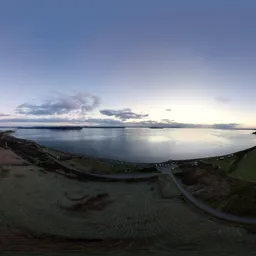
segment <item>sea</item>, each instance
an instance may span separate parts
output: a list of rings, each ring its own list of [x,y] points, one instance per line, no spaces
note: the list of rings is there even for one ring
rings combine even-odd
[[[170,160],[175,160],[199,158],[224,155],[236,152],[251,147],[256,146],[256,136],[252,134],[253,130],[222,130],[218,129],[174,128],[157,129],[141,128],[84,128],[81,130],[65,130],[31,129],[16,129],[14,134],[16,137],[33,140],[42,145],[59,150],[87,156],[91,156],[138,163],[155,163]]]

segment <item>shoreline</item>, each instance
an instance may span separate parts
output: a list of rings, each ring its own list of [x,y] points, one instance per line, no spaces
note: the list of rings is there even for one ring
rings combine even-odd
[[[165,167],[170,167],[174,164],[181,168],[182,172],[177,174],[180,178],[182,183],[190,188],[191,184],[196,187],[195,184],[201,184],[193,193],[197,193],[200,197],[201,194],[197,192],[202,190],[201,177],[206,177],[203,179],[208,179],[207,183],[209,187],[215,186],[216,191],[221,190],[217,186],[222,186],[220,181],[229,184],[230,180],[238,186],[241,184],[256,184],[256,177],[253,172],[252,180],[244,179],[237,174],[237,169],[249,154],[256,152],[256,146],[230,154],[222,156],[195,159],[177,160],[170,160],[159,163],[133,163],[109,159],[85,156],[62,151],[39,145],[34,141],[18,138],[14,136],[12,131],[0,132],[0,146],[6,146],[22,158],[30,163],[43,168],[47,171],[51,172],[53,171],[72,179],[113,181],[118,180],[132,180],[149,179],[159,175],[158,168]],[[216,181],[218,176],[219,181]],[[255,165],[256,167],[256,158]]]
[[[84,128],[101,128],[105,129],[126,128],[143,128],[147,129],[152,127],[150,126],[78,126],[74,125],[74,126],[31,126],[0,126],[0,129],[4,128],[4,129],[8,128],[9,129],[44,129],[45,127],[50,128],[60,127],[69,128],[75,127]],[[206,127],[192,127],[194,126],[188,127],[175,127],[161,126],[161,128],[170,129],[203,129],[222,130],[230,130],[251,131],[255,131],[256,129],[256,128],[224,128]]]
[[[29,140],[29,141],[36,143],[39,146],[43,148],[47,148],[54,151],[58,152],[62,154],[72,155],[72,156],[84,158],[89,158],[97,160],[101,160],[103,161],[120,163],[135,165],[154,165],[169,164],[173,162],[179,163],[186,162],[196,161],[210,159],[225,157],[229,157],[231,155],[238,154],[256,147],[256,145],[251,147],[242,149],[238,151],[233,151],[230,153],[218,155],[201,157],[194,158],[178,159],[168,159],[164,161],[154,162],[136,162],[123,160],[113,159],[114,158],[99,157],[91,155],[86,155],[79,153],[73,153],[68,151],[47,146],[44,146],[39,144],[33,140]],[[28,139],[19,138],[15,136],[15,131],[10,131],[12,135],[16,138],[26,140]],[[104,127],[98,127],[101,128],[106,128]],[[123,127],[126,128],[131,128],[129,127]],[[0,129],[0,133],[2,132]],[[234,130],[236,129],[231,129]]]
[[[184,237],[184,227],[188,228],[189,232],[185,234],[190,242],[201,240],[205,237],[216,239],[220,238],[219,230],[234,230],[229,235],[236,237],[236,232],[241,231],[246,240],[252,233],[255,226],[247,226],[220,220],[204,211],[196,209],[194,204],[186,200],[167,172],[171,172],[187,192],[203,204],[216,209],[215,205],[211,206],[211,198],[216,198],[218,203],[225,199],[220,193],[229,193],[223,183],[233,179],[227,173],[223,174],[210,163],[199,162],[196,166],[194,161],[186,162],[179,173],[174,161],[168,166],[154,166],[154,170],[142,165],[132,166],[128,173],[124,173],[126,166],[107,161],[102,161],[98,158],[78,157],[77,155],[59,151],[42,146],[33,141],[17,138],[8,131],[0,134],[0,153],[4,154],[9,157],[0,159],[0,200],[1,204],[0,215],[0,231],[7,237],[6,242],[11,247],[14,239],[4,232],[9,230],[17,233],[16,228],[25,236],[31,237],[31,247],[36,246],[33,240],[35,236],[42,240],[42,247],[46,243],[53,244],[55,238],[68,241],[73,246],[80,241],[88,242],[93,241],[126,241],[130,239],[135,240],[139,243],[145,239],[151,244],[158,237],[165,235],[170,241],[179,242],[178,237]],[[249,184],[250,189],[250,182],[239,182],[234,185]],[[96,170],[105,170],[103,177]],[[1,162],[6,159],[11,161],[6,165]],[[159,226],[159,222],[155,221],[156,214],[158,220],[165,225]],[[196,191],[191,189],[191,183],[196,186]],[[201,195],[208,195],[208,199],[202,199]],[[223,161],[233,162],[225,157]],[[139,169],[141,178],[136,175]],[[238,219],[245,216],[237,214]],[[54,238],[51,242],[44,239]],[[200,223],[200,229],[195,229]],[[21,205],[23,210],[19,211]]]
[[[149,173],[157,173],[157,169],[155,168],[155,164],[147,163],[133,163],[109,159],[100,158],[81,155],[62,151],[39,145],[35,141],[18,138],[12,135],[8,131],[0,134],[0,145],[9,147],[12,150],[17,154],[31,163],[44,167],[47,169],[56,169],[61,168],[67,171],[66,173],[72,172],[81,177],[84,176],[87,178],[92,178],[98,176],[98,178],[108,178],[103,176],[106,174],[111,178],[110,176],[114,177],[113,174],[119,174],[117,175],[125,174],[127,176],[138,173],[138,177],[142,177],[144,172],[146,176],[150,176]],[[120,171],[118,170],[115,171],[115,169],[120,169]],[[126,179],[124,175],[121,176]],[[113,171],[110,171],[112,167]]]
[[[160,166],[166,164],[170,164],[173,162],[179,164],[191,162],[204,160],[208,160],[220,158],[227,158],[238,154],[245,153],[254,149],[256,149],[256,145],[251,147],[230,153],[222,155],[208,156],[199,158],[177,159],[169,159],[165,161],[157,162],[135,162],[120,160],[110,158],[98,157],[90,155],[85,155],[77,153],[73,153],[68,151],[65,151],[58,149],[38,144],[36,141],[16,137],[15,135],[15,131],[11,130],[5,131],[1,131],[0,129],[0,137],[2,133],[3,134],[7,134],[10,135],[15,138],[23,141],[26,142],[34,143],[38,147],[62,154],[66,156],[70,156],[79,158],[98,160],[113,163],[123,164],[134,165],[139,165]]]

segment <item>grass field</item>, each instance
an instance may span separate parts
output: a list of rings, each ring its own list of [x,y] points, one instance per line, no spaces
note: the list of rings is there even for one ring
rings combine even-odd
[[[233,176],[243,179],[251,181],[256,181],[256,150],[254,150],[245,155],[244,158],[240,161],[237,167],[235,173],[234,171]]]
[[[208,164],[212,164],[214,166],[218,166],[221,170],[227,172],[227,174],[233,162],[235,161],[236,157],[236,156],[229,157],[225,156],[224,158],[223,156],[223,159],[219,157],[207,159],[202,159],[201,162]]]
[[[107,173],[111,174],[116,173],[124,173],[141,172],[144,168],[146,172],[151,172],[158,171],[154,168],[149,168],[153,166],[149,164],[136,164],[124,163],[112,161],[105,161],[100,159],[88,158],[84,159],[78,158],[73,158],[73,159],[65,161],[64,162],[72,166],[81,170],[88,171],[96,173]]]
[[[150,164],[136,163],[137,164],[119,161],[89,157],[84,157],[84,158],[73,155],[71,159],[63,160],[59,160],[63,163],[83,171],[91,172],[95,173],[114,174],[122,173],[155,172],[158,170],[152,166],[154,165]],[[57,157],[64,157],[64,158],[70,154],[67,154],[67,153],[45,147],[43,152],[46,152],[56,158]]]
[[[238,156],[234,155],[231,157],[226,157],[228,156],[223,157],[219,157],[206,159],[202,159],[201,161],[202,163],[211,164],[214,166],[219,166],[221,171],[222,171],[235,178],[238,178],[249,181],[255,181],[256,183],[256,150],[254,150],[248,153],[244,153],[244,155],[238,163],[237,166],[234,166],[234,170],[230,173],[230,169],[235,160],[238,159]]]

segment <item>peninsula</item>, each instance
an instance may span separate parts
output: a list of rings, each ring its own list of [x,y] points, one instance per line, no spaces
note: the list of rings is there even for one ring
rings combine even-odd
[[[43,129],[58,130],[80,130],[84,127],[78,126],[31,126],[27,127],[16,127],[19,129]]]

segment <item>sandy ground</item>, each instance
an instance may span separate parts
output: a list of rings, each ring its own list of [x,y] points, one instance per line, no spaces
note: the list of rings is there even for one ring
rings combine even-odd
[[[5,165],[25,165],[26,163],[26,161],[21,158],[9,149],[5,149],[0,147],[0,166]]]

